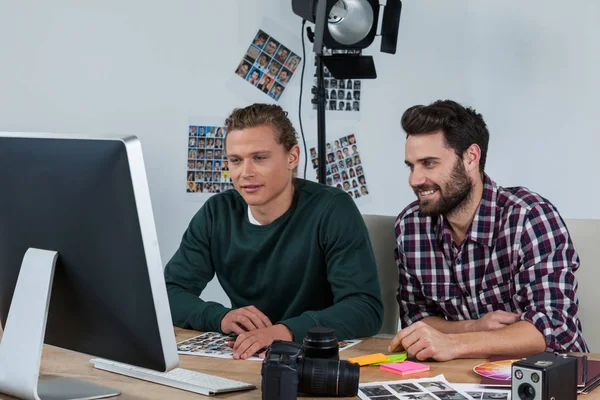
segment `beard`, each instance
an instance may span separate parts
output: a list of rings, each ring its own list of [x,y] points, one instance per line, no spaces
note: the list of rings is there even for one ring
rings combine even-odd
[[[472,190],[473,184],[464,167],[461,161],[457,160],[446,183],[444,185],[444,189],[437,185],[419,185],[413,189],[416,195],[421,191],[436,190],[439,194],[439,200],[420,200],[420,213],[425,216],[429,216],[450,215],[459,211],[466,206]]]

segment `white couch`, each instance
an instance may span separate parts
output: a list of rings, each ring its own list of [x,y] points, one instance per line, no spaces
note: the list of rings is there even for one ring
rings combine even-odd
[[[581,265],[576,274],[579,283],[578,294],[580,302],[580,311],[579,315],[582,322],[584,336],[592,352],[600,352],[600,322],[595,316],[596,305],[600,303],[600,289],[597,285],[600,281],[600,269],[596,271],[597,266],[600,266],[600,220],[565,220],[576,250],[580,257]],[[393,334],[398,331],[399,321],[399,314],[396,293],[398,285],[398,273],[394,258],[394,252],[395,241],[394,228],[395,216],[363,215],[366,224],[371,238],[377,262],[384,307],[384,321],[380,334]]]

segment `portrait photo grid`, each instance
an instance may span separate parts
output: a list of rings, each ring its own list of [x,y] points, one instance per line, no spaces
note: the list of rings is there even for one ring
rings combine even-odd
[[[301,60],[300,56],[294,53],[287,47],[264,31],[259,30],[238,66],[235,73],[247,82],[276,101],[278,101],[299,65]]]
[[[361,198],[369,195],[366,177],[361,160],[356,138],[355,134],[349,134],[326,144],[326,178],[325,180],[327,185],[337,187],[344,190],[355,199]],[[317,170],[318,164],[318,155],[316,147],[311,147],[310,152],[311,160],[313,168]]]
[[[186,189],[186,193],[218,193],[233,188],[233,185],[229,175],[228,161],[225,154],[224,147],[224,141],[226,133],[225,128],[220,126],[206,126],[190,125],[189,128]]]
[[[324,84],[326,103],[325,108],[329,111],[352,111],[356,112],[360,111],[361,87],[361,81],[358,79],[334,79],[328,68],[324,65]],[[311,101],[313,110],[317,110],[317,94],[316,59],[313,85],[311,92],[313,96]],[[329,52],[331,50],[326,50],[325,55]]]
[[[358,394],[361,399],[368,400],[437,400],[510,400],[510,391],[482,389],[468,391],[454,386],[446,381],[442,375],[435,378],[430,378],[381,382],[376,382],[360,384]]]
[[[203,356],[219,358],[232,358],[233,350],[229,343],[235,342],[236,336],[234,335],[226,335],[215,332],[206,332],[198,336],[177,343],[178,354],[183,354]],[[262,359],[256,356],[253,356],[248,359],[262,361]]]
[[[205,332],[205,333],[177,343],[178,354],[182,354],[221,358],[232,358],[233,351],[231,346],[231,342],[235,342],[236,334],[231,334],[227,335],[215,332]],[[361,342],[361,340],[346,340],[338,342],[339,351],[347,349]],[[248,359],[262,361],[262,359],[254,355]]]

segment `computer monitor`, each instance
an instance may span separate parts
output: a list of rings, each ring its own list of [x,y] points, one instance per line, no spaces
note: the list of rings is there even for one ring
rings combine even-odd
[[[103,392],[93,385],[70,379],[38,381],[42,343],[159,371],[167,371],[176,367],[179,363],[140,141],[134,137],[95,138],[71,135],[0,133],[0,318],[4,330],[0,350],[0,392],[22,398],[70,398],[64,392],[83,392],[81,397],[98,398],[118,394],[115,390]]]

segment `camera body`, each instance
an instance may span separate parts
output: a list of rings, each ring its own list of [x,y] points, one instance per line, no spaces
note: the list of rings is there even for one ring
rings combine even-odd
[[[565,354],[545,353],[542,353],[520,360],[512,364],[512,400],[576,400],[577,396],[577,358]]]
[[[261,373],[262,377],[262,400],[295,400],[298,392],[302,393],[323,396],[357,396],[360,371],[360,365],[344,361],[340,361],[338,343],[332,330],[324,328],[313,328],[308,331],[302,345],[294,342],[275,340],[269,347],[262,365]]]
[[[297,370],[302,352],[302,346],[296,343],[277,340],[270,345],[262,365],[261,371],[262,379],[262,400],[278,399],[287,400],[293,400],[297,398],[297,389],[299,381]]]

